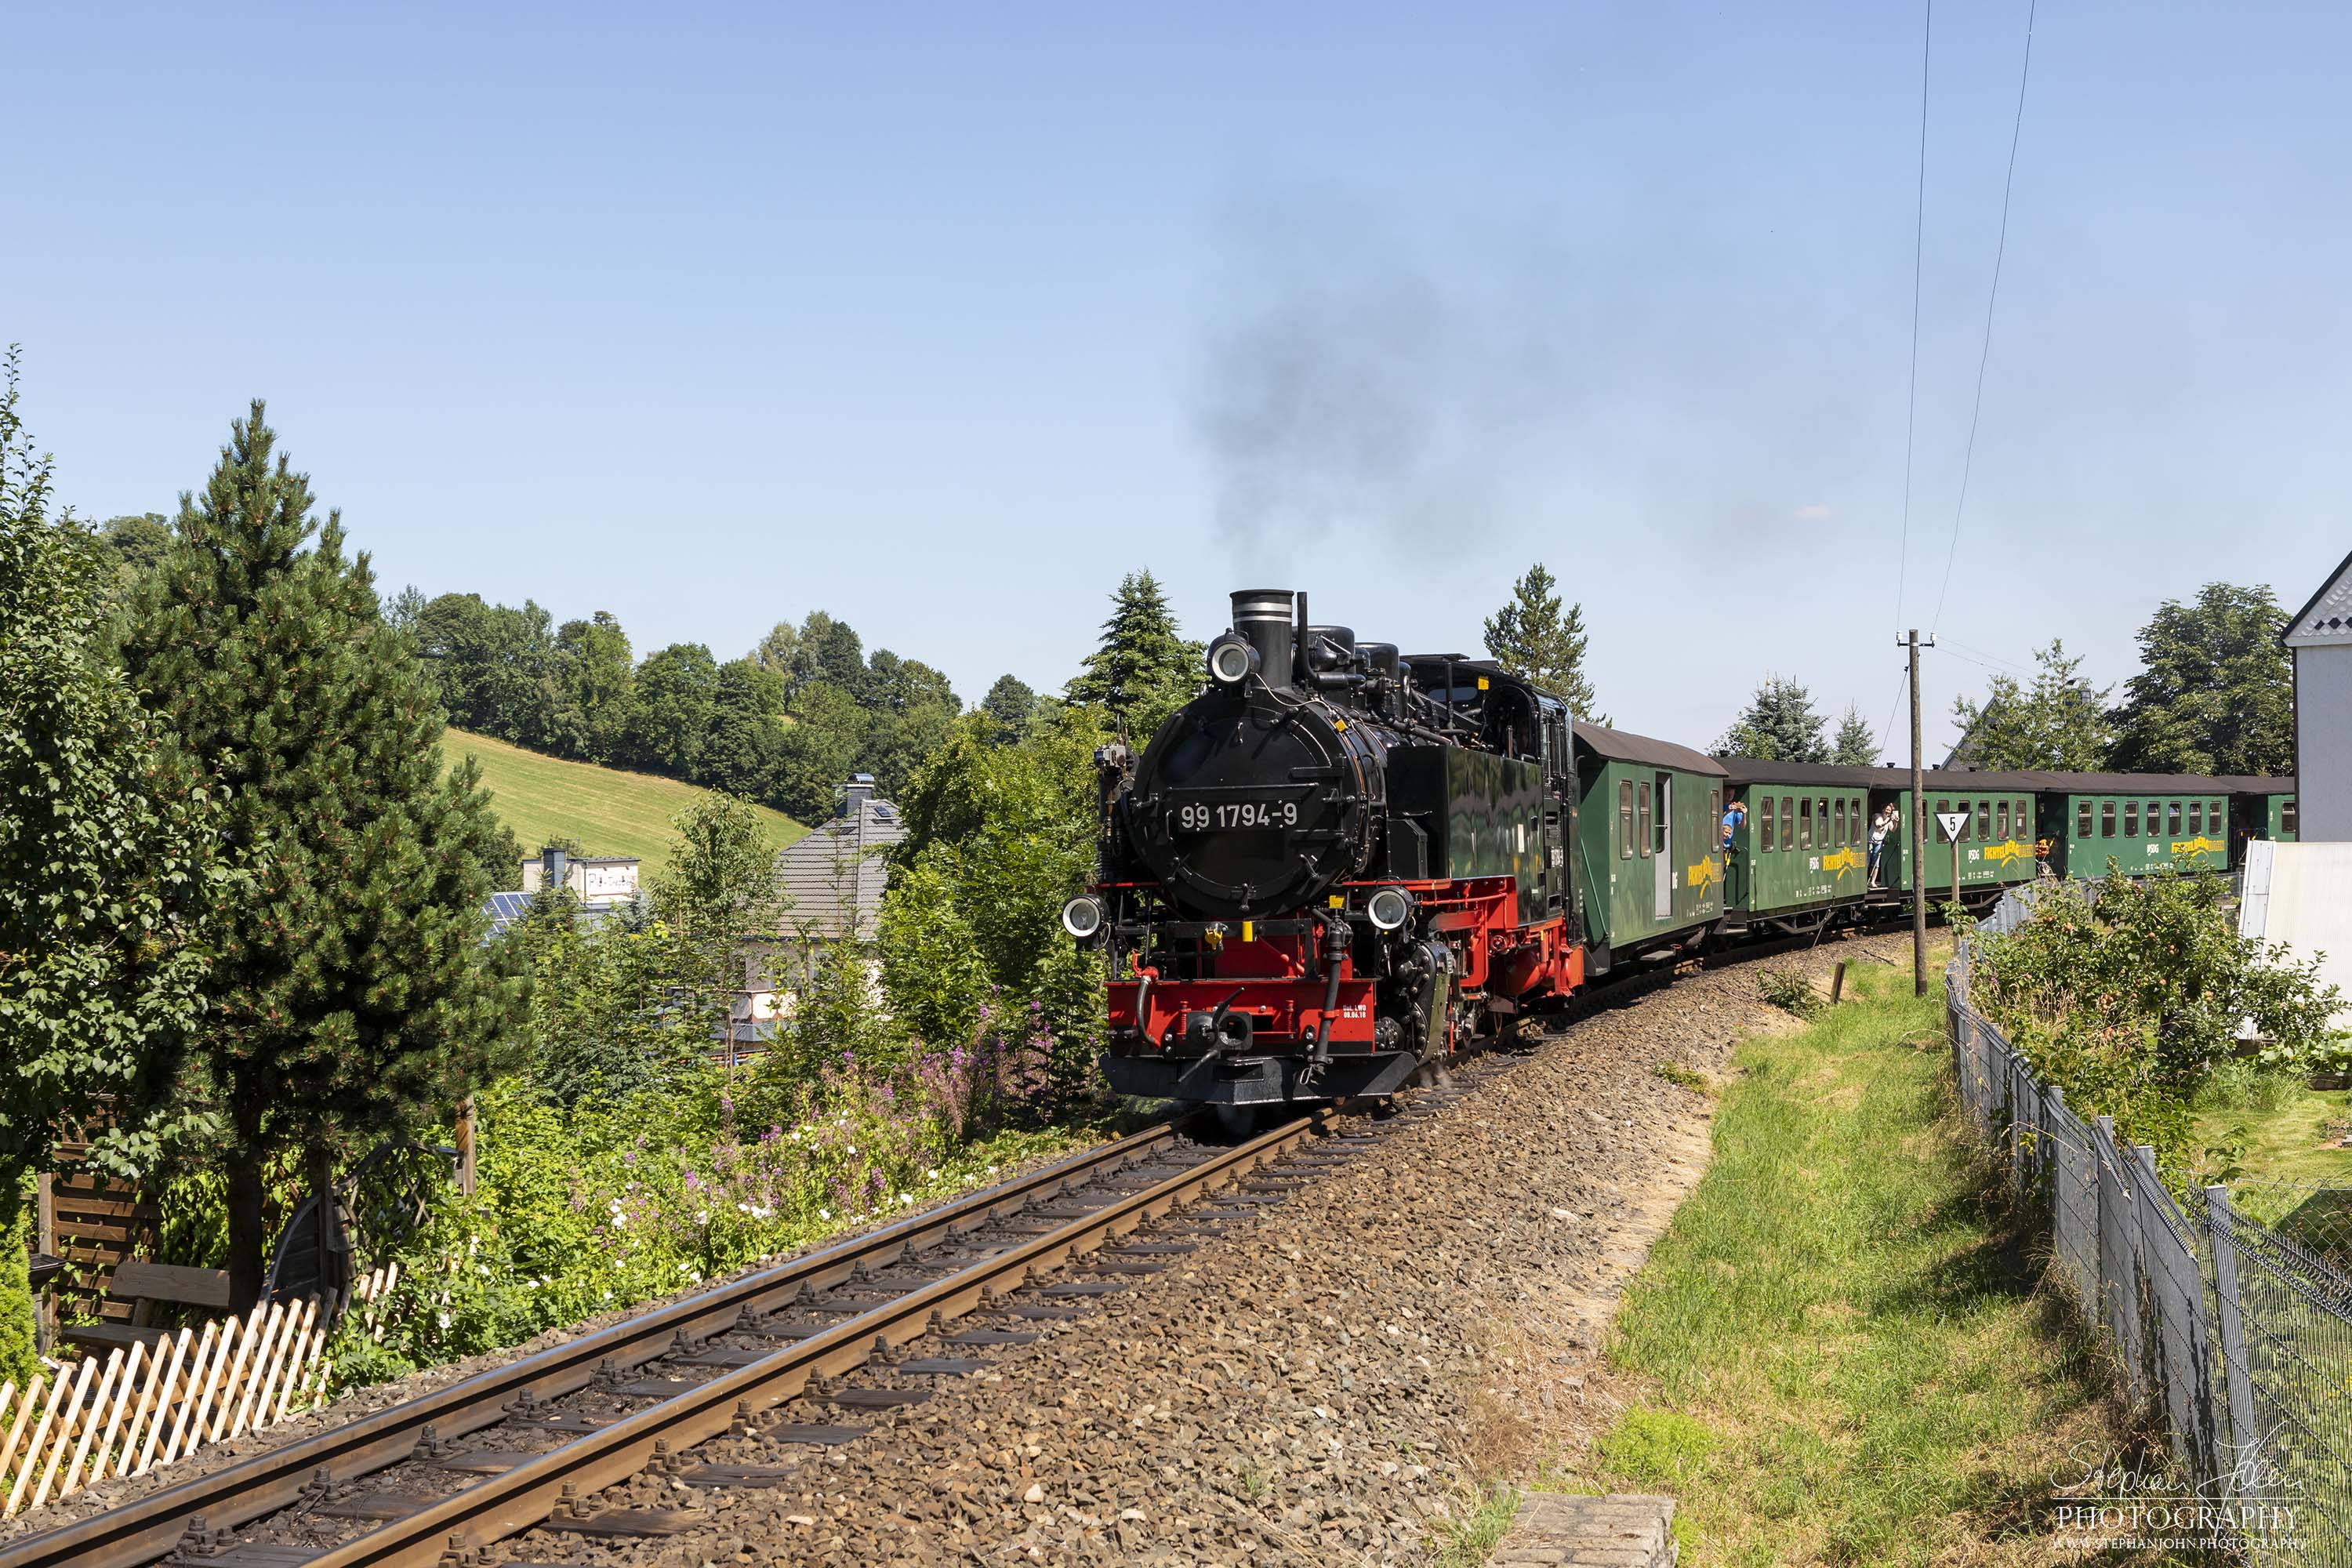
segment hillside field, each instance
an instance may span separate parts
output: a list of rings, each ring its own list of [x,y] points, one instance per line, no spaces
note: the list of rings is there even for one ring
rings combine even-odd
[[[493,739],[452,729],[444,731],[443,749],[451,766],[468,753],[478,760],[495,810],[530,853],[552,837],[569,837],[591,856],[635,856],[642,859],[641,877],[649,878],[665,865],[674,818],[699,791],[680,781],[547,756]],[[782,813],[760,807],[772,843],[780,849],[807,833],[807,828]]]

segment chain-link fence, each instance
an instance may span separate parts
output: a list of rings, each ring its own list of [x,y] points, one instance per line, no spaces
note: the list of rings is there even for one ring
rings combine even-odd
[[[2179,1203],[2160,1181],[2151,1148],[2118,1144],[2109,1117],[2079,1118],[1969,1000],[1966,945],[1947,973],[1947,1013],[1960,1100],[1969,1121],[2006,1163],[2010,1182],[2047,1220],[2055,1277],[2114,1347],[2129,1402],[2159,1425],[2179,1473],[2245,1553],[2255,1562],[2352,1565],[2352,1279],[2334,1254],[2352,1212],[2352,1192],[2267,1182],[2200,1188]]]

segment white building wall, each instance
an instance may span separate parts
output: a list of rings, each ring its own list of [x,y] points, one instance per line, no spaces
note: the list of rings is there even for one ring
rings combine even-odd
[[[2294,647],[2297,742],[2298,837],[2305,841],[2352,841],[2352,643],[2336,643]]]

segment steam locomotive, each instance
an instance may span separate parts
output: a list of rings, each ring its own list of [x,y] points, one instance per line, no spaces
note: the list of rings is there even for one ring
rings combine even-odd
[[[1121,1092],[1230,1106],[1389,1093],[1465,1047],[1481,1013],[1498,1019],[1582,984],[1584,952],[1573,922],[1567,856],[1575,805],[1570,713],[1559,700],[1492,665],[1454,655],[1402,657],[1395,644],[1358,641],[1350,627],[1308,622],[1304,594],[1250,589],[1233,595],[1233,626],[1206,648],[1207,689],[1164,724],[1138,759],[1118,743],[1102,749],[1104,825],[1100,884],[1065,908],[1066,930],[1110,954],[1108,1082]]]
[[[1255,1106],[1385,1094],[1435,1075],[1474,1043],[1510,1039],[1525,1019],[1615,972],[1668,962],[1751,935],[1804,935],[1894,912],[1921,883],[1931,900],[1986,904],[2047,866],[2065,875],[2233,867],[2247,837],[2294,836],[2292,780],[1931,771],[1927,805],[1950,827],[1920,855],[1897,833],[1874,866],[1866,827],[1890,805],[1907,820],[1913,810],[1908,771],[1729,759],[1578,721],[1559,700],[1487,659],[1413,654],[1308,618],[1307,594],[1254,588],[1232,595],[1232,626],[1207,645],[1205,689],[1163,724],[1138,757],[1122,742],[1101,748],[1100,872],[1096,885],[1064,907],[1064,929],[1108,965],[1108,1083],[1122,1093],[1208,1104],[1240,1121]],[[1727,799],[1749,808],[1727,845],[1720,827]]]

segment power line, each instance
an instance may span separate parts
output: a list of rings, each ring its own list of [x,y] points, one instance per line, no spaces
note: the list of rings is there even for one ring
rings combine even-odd
[[[1901,627],[1907,572],[1908,516],[1911,506],[1924,232],[1924,193],[1927,132],[1929,68],[1932,41],[1932,0],[1925,0],[1925,23],[1923,37],[1921,105],[1916,196],[1915,211],[1915,267],[1905,471],[1895,625]]]
[[[1937,625],[1945,604],[1957,552],[1957,542],[1972,467],[1973,448],[1977,437],[1996,304],[2005,247],[2015,168],[2030,71],[2032,44],[2038,0],[2029,0],[2029,16],[2004,192],[1995,263],[1990,286],[1969,437],[1946,566],[1935,615],[1930,619],[1931,628]]]

